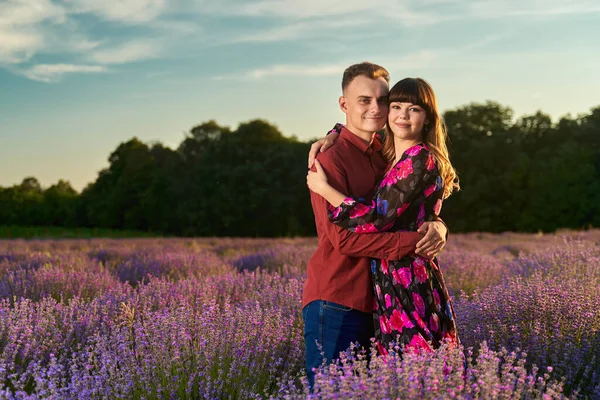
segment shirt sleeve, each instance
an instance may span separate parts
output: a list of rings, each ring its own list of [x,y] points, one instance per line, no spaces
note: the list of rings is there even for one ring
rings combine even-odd
[[[437,219],[441,206],[443,192],[441,178],[439,174],[435,157],[427,148],[421,145],[417,145],[408,149],[401,158],[384,177],[375,194],[374,198],[370,203],[358,197],[347,197],[341,205],[335,209],[332,205],[328,209],[328,216],[330,221],[341,227],[357,233],[368,233],[385,231],[391,228],[407,209],[411,205],[419,206],[419,212],[416,219],[419,226],[424,222]]]
[[[337,249],[343,255],[358,257],[368,257],[384,259],[400,259],[407,255],[414,255],[414,251],[421,236],[416,232],[391,232],[367,234],[359,234],[343,228],[330,222],[328,215],[328,209],[329,203],[321,196],[311,191],[311,200],[315,217],[315,221],[320,234],[324,236],[321,240],[325,239],[330,241],[333,247]],[[349,193],[345,171],[333,161],[332,157],[321,157],[327,153],[323,153],[318,156],[319,161],[327,174],[330,185],[343,193]]]

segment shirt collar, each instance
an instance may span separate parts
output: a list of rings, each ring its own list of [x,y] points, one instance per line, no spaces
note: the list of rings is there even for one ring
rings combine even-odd
[[[341,125],[341,130],[339,138],[342,138],[348,141],[362,153],[368,155],[374,152],[380,151],[383,147],[375,135],[373,135],[372,140],[370,144],[365,143],[362,139],[350,131],[343,125]]]

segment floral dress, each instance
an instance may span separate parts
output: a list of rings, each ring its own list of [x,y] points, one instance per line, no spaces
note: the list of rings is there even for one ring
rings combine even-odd
[[[386,260],[374,259],[371,264],[374,292],[374,321],[377,344],[380,353],[385,354],[390,345],[400,345],[410,349],[424,349],[428,351],[438,347],[445,341],[455,345],[459,343],[452,304],[437,259],[430,260],[417,256],[406,256],[399,260]],[[363,199],[347,197],[337,209],[330,205],[329,216],[331,222],[357,233],[367,233],[385,231],[415,231],[425,222],[434,220],[441,210],[443,190],[442,182],[433,153],[423,144],[418,144],[406,150],[400,160],[386,173],[376,191],[372,202],[367,202]]]

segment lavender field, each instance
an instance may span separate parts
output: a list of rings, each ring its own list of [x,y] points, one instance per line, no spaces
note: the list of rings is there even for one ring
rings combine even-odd
[[[423,398],[475,398],[488,399],[535,398],[600,398],[600,231],[564,232],[556,235],[484,234],[453,235],[439,258],[454,298],[460,336],[465,349],[442,349],[432,354],[407,354],[403,357],[373,357],[369,365],[364,354],[346,355],[335,365],[325,367],[317,374],[315,392],[309,395],[303,373],[303,345],[300,299],[306,264],[315,247],[316,239],[180,239],[0,240],[0,398],[113,399],[141,399],[358,398],[362,399]]]

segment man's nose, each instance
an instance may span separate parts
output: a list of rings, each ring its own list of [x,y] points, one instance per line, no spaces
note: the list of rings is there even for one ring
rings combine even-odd
[[[371,106],[370,110],[373,114],[377,114],[378,115],[384,113],[385,109],[385,105],[384,105],[379,102],[376,101],[371,104]]]

